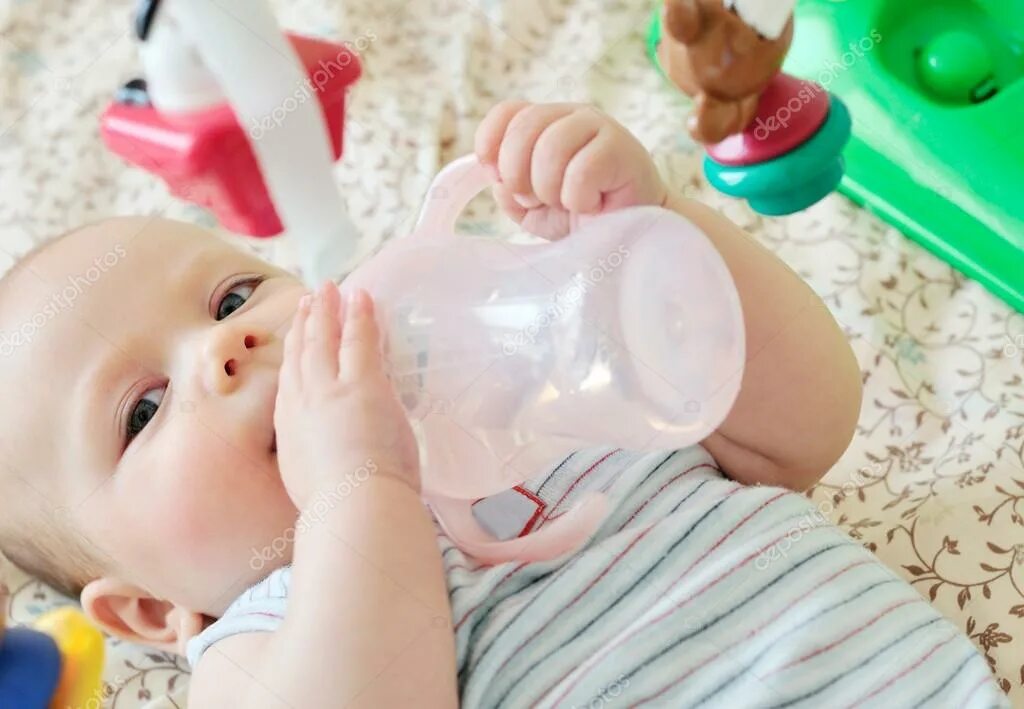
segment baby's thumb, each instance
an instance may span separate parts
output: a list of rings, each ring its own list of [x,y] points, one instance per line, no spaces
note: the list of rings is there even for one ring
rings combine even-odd
[[[492,191],[495,201],[503,212],[513,221],[518,224],[522,222],[528,211],[526,207],[518,201],[509,188],[500,183],[495,185]]]

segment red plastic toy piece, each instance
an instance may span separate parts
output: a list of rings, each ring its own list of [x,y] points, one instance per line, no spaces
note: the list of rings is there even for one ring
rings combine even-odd
[[[273,129],[272,117],[268,116],[266,125],[243,128],[228,104],[189,114],[163,115],[152,106],[114,101],[101,118],[101,135],[109,148],[128,162],[161,177],[174,195],[207,208],[215,215],[223,227],[239,234],[266,237],[281,233],[283,226],[271,200],[249,141],[258,138],[261,131]],[[334,160],[341,158],[346,91],[362,74],[358,57],[344,46],[325,41],[289,34],[288,38],[306,69],[311,82],[300,90],[314,94],[322,108],[329,131]],[[302,97],[297,93],[296,100],[311,100],[311,96]]]
[[[743,133],[732,135],[719,143],[707,146],[707,153],[718,164],[730,166],[743,166],[766,162],[789,152],[801,145],[819,130],[828,116],[830,104],[829,93],[816,83],[799,79],[780,72],[771,82],[761,97],[755,118]]]

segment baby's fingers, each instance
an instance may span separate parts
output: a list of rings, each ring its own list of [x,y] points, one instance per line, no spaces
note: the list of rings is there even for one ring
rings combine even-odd
[[[480,124],[475,135],[475,152],[482,163],[497,166],[499,150],[509,123],[519,111],[529,105],[526,101],[504,101],[491,109]]]
[[[509,122],[498,153],[498,169],[501,181],[516,195],[529,199],[536,194],[531,181],[531,167],[535,145],[538,139],[545,130],[559,119],[572,113],[576,108],[570,104],[543,104],[529,106],[518,112]]]
[[[355,382],[378,370],[381,365],[380,335],[374,312],[373,303],[369,295],[364,290],[356,290],[352,294],[347,305],[339,355],[340,376],[344,381]]]
[[[305,328],[309,313],[312,294],[306,294],[300,300],[290,328],[285,337],[283,347],[282,366],[280,372],[281,389],[289,387],[300,387],[302,383],[301,370],[301,362],[305,332]]]
[[[546,205],[563,206],[561,198],[563,180],[568,166],[575,156],[599,135],[603,126],[608,123],[608,119],[593,108],[585,107],[559,119],[548,127],[537,140],[533,150],[531,168],[531,182],[534,194]]]
[[[561,191],[561,201],[565,208],[577,214],[592,214],[601,210],[605,194],[613,191],[622,186],[628,176],[622,170],[622,151],[616,149],[615,136],[611,131],[601,131],[572,157],[565,169]]]
[[[340,343],[341,327],[339,314],[340,296],[337,286],[333,283],[327,282],[321,287],[313,301],[306,324],[302,358],[302,374],[304,383],[333,381],[338,376],[338,363],[337,354]]]

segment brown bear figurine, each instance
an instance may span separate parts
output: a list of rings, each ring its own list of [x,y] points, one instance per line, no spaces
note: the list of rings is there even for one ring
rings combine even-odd
[[[695,99],[695,109],[688,121],[689,132],[696,141],[706,144],[718,143],[731,135],[742,132],[754,118],[761,94],[779,71],[792,42],[793,22],[791,13],[776,38],[763,36],[736,11],[736,0],[664,0],[662,41],[658,49],[660,63],[671,80],[682,90]],[[786,13],[785,2],[780,2],[781,10]]]

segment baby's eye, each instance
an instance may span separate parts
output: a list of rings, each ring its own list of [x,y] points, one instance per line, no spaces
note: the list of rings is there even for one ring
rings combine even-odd
[[[128,444],[146,427],[156,414],[166,390],[166,386],[160,386],[149,390],[136,402],[130,411],[126,427],[127,440]]]
[[[236,285],[224,295],[217,307],[216,320],[220,321],[225,319],[244,305],[263,280],[260,278],[250,278]]]

